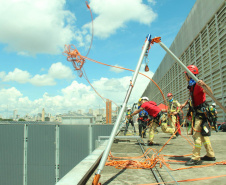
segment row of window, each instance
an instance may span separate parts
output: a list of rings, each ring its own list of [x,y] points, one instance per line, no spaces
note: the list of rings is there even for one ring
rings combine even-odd
[[[180,60],[187,66],[192,64],[197,66],[199,70],[198,78],[203,80],[210,86],[213,91],[215,97],[225,106],[226,104],[226,32],[225,28],[226,16],[226,5],[224,4],[221,8],[212,18],[206,25],[204,28],[192,42],[188,48],[184,51],[180,57]],[[183,71],[184,71],[176,61],[172,66],[159,82],[157,82],[162,91],[165,97],[169,92],[174,94],[175,99],[177,99],[180,103],[184,103],[188,99],[189,95],[187,88],[187,83],[184,76]],[[145,92],[149,92],[150,96],[154,100],[159,104],[164,102],[162,95],[159,90],[154,83],[150,82]],[[218,114],[219,120],[223,121],[226,119],[223,111],[218,106]],[[213,102],[211,98],[207,96],[207,102],[212,104]]]

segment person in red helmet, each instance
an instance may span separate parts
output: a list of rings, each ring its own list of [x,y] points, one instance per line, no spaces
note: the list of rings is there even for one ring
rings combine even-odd
[[[148,97],[142,97],[140,103],[140,108],[134,111],[131,115],[132,116],[133,116],[144,110],[146,110],[151,118],[152,118],[150,123],[151,125],[149,129],[149,138],[148,145],[150,146],[154,144],[153,140],[154,138],[154,132],[157,126],[158,127],[160,125],[162,130],[164,133],[168,133],[173,134],[174,132],[175,131],[171,128],[167,127],[167,123],[166,122],[167,120],[165,114],[162,113],[161,109],[157,106],[156,102],[152,101],[151,100],[150,102]],[[174,134],[173,138],[177,137]]]
[[[169,107],[168,111],[169,117],[170,115],[169,122],[170,126],[174,129],[174,133],[176,129],[176,124],[178,120],[177,117],[180,111],[180,104],[177,100],[173,99],[173,95],[172,93],[168,93],[167,95],[168,99],[168,107]],[[177,131],[176,135],[178,136],[179,134]]]
[[[185,77],[188,82],[188,87],[190,94],[190,99],[193,111],[194,111],[195,119],[194,124],[194,133],[193,137],[195,145],[195,147],[193,150],[192,158],[187,162],[184,164],[187,166],[191,166],[198,165],[202,164],[202,160],[205,161],[214,161],[216,160],[215,155],[208,136],[210,135],[210,129],[209,131],[207,127],[203,127],[208,123],[208,118],[206,113],[208,109],[209,106],[206,102],[206,93],[203,88],[204,87],[206,88],[212,93],[211,89],[206,83],[201,80],[200,79],[197,83],[186,73],[188,72],[183,72],[185,73]],[[187,68],[195,75],[199,74],[198,68],[194,65],[189,65]],[[204,145],[207,154],[204,157],[200,157],[200,153],[202,144]],[[189,100],[188,100],[183,104],[181,105],[181,109],[182,108],[187,104]]]

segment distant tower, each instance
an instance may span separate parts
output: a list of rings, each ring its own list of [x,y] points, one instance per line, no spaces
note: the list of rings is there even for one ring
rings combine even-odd
[[[45,111],[43,107],[42,112],[42,120],[44,123],[45,119]]]
[[[106,105],[106,124],[111,124],[112,122],[112,101],[108,99],[107,98]]]
[[[92,114],[93,116],[93,109],[89,109],[89,114]]]
[[[13,113],[13,120],[16,120],[17,116],[17,110],[14,110]]]

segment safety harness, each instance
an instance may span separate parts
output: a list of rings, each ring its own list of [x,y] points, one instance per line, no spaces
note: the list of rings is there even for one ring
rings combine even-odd
[[[207,122],[212,120],[210,120],[211,118],[211,114],[208,108],[209,106],[207,102],[205,101],[201,104],[195,107],[194,106],[194,100],[193,95],[194,89],[196,84],[195,84],[191,86],[188,86],[188,89],[190,89],[191,103],[192,107],[191,110],[194,110],[195,117],[196,117],[202,120],[202,122],[200,126],[201,126],[201,132],[202,136],[210,136],[211,134],[211,128],[209,123]],[[194,123],[195,125],[195,120]]]

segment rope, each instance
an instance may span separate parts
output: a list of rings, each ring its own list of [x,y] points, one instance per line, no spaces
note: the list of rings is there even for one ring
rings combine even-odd
[[[90,12],[92,21],[92,34],[90,46],[88,51],[86,55],[87,57],[89,53],[90,52],[93,40],[94,30],[93,21],[93,17],[92,12],[89,5],[87,1],[86,2],[85,1],[86,5]]]

